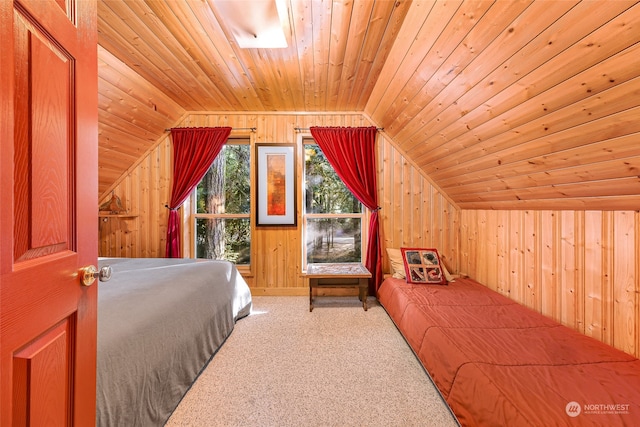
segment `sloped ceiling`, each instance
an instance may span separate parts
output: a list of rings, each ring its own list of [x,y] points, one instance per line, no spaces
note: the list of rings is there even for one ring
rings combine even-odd
[[[154,0],[140,1],[100,0],[98,11],[99,49],[99,96],[100,192],[104,191],[188,111],[307,112],[361,112],[379,126],[400,150],[460,207],[500,209],[640,209],[640,6],[637,1],[478,1],[288,0],[287,49],[240,49],[211,0]]]

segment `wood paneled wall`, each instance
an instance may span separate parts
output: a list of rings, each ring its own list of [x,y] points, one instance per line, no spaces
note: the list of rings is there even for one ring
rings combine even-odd
[[[168,135],[145,156],[120,181],[113,189],[113,193],[120,198],[127,216],[117,217],[103,216],[99,217],[99,256],[126,257],[163,257],[165,252],[167,223],[168,215],[165,206],[169,201],[172,166],[171,162],[172,150]],[[100,205],[110,198],[111,192],[100,201]]]
[[[455,207],[432,186],[409,161],[399,154],[381,131],[377,141],[379,200],[381,207],[381,232],[384,247],[419,246],[436,246],[442,251],[450,268],[456,270],[457,214]],[[167,212],[164,205],[168,202],[171,182],[171,146],[168,133],[150,153],[115,186],[114,191],[122,200],[129,214],[138,216],[133,218],[102,218],[100,225],[100,256],[163,257],[165,249]],[[255,294],[303,294],[308,291],[301,275],[301,228],[292,228],[259,228],[254,231],[253,243],[255,252],[252,272],[242,272]],[[296,143],[299,133],[294,129],[315,126],[371,126],[370,121],[361,114],[219,114],[203,113],[188,115],[178,126],[182,127],[205,126],[231,126],[236,129],[256,127],[256,132],[250,133],[252,145],[258,142]],[[385,272],[390,270],[385,257]],[[232,131],[236,133],[247,134],[247,131]]]
[[[506,211],[462,210],[460,224],[460,271],[519,302],[578,331],[602,341],[635,356],[640,356],[640,213],[636,211]]]
[[[380,212],[381,236],[384,260],[383,271],[392,272],[386,256],[385,248],[415,247],[437,248],[449,270],[457,272],[458,266],[458,249],[459,209],[429,181],[413,163],[386,141],[378,145],[378,169],[379,203],[382,208]]]

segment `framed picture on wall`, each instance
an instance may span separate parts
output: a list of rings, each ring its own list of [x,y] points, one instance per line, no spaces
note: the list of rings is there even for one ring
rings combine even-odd
[[[261,143],[256,145],[256,187],[257,191],[256,226],[295,226],[297,218],[296,209],[296,179],[295,144]]]

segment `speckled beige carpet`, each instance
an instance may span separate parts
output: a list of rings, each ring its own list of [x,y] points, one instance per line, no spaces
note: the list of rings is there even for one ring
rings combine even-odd
[[[236,323],[234,331],[197,380],[179,405],[166,425],[170,427],[185,426],[195,427],[234,426],[419,426],[440,427],[457,425],[429,378],[384,310],[373,297],[369,297],[369,310],[365,312],[356,297],[324,297],[316,299],[314,311],[310,312],[307,297],[263,297],[254,297],[252,314]]]

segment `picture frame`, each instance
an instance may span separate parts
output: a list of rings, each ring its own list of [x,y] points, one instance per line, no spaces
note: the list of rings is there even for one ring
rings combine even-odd
[[[297,226],[296,175],[296,144],[272,143],[258,143],[256,147],[256,172],[255,176],[256,186],[256,226]]]

